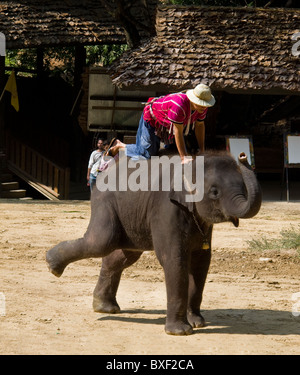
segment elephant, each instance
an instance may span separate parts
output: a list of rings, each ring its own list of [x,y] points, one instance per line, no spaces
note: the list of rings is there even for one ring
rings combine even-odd
[[[194,328],[204,327],[205,320],[200,311],[203,292],[211,258],[211,238],[214,224],[229,221],[238,227],[240,218],[251,218],[259,212],[262,199],[261,189],[254,172],[248,163],[246,155],[241,153],[237,162],[228,152],[213,151],[202,153],[204,169],[203,196],[201,200],[187,202],[183,197],[184,191],[177,191],[171,186],[169,190],[161,188],[135,191],[118,189],[104,191],[94,188],[91,195],[91,218],[86,232],[83,237],[75,240],[62,242],[46,252],[46,260],[49,270],[59,278],[68,264],[81,259],[96,257],[102,257],[100,275],[93,294],[93,307],[95,312],[120,313],[120,308],[115,298],[123,270],[136,262],[144,251],[154,250],[164,272],[167,297],[165,332],[172,335],[190,335]],[[192,168],[197,168],[196,159],[190,162]],[[161,170],[158,175],[160,180],[162,176]]]

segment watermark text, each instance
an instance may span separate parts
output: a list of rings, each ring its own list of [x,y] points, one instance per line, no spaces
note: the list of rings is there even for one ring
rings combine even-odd
[[[295,317],[299,317],[300,315],[300,292],[296,292],[298,293],[293,293],[291,299],[294,302],[292,306],[292,315]]]
[[[96,185],[99,191],[157,191],[167,191],[184,192],[184,197],[186,202],[198,202],[202,200],[204,195],[204,156],[197,156],[194,161],[191,156],[186,158],[187,162],[183,164],[179,155],[167,156],[153,156],[148,160],[145,159],[133,160],[126,157],[125,152],[120,150],[118,163],[112,158],[107,158],[107,168],[98,174]]]
[[[3,316],[7,315],[6,314],[6,309],[5,298],[5,294],[1,292],[0,293],[0,317]]]

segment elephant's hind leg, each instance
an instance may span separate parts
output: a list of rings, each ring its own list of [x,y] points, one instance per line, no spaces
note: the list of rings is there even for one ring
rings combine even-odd
[[[116,300],[116,295],[122,272],[126,268],[130,266],[140,258],[142,251],[129,251],[118,249],[107,256],[103,258],[99,279],[94,291],[93,298],[93,308],[95,312],[116,313],[120,312],[120,308]]]

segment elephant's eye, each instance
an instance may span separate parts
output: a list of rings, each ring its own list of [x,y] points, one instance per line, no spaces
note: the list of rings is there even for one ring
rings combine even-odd
[[[209,198],[212,199],[218,199],[220,197],[220,193],[219,190],[216,186],[212,186],[209,191],[208,194]]]

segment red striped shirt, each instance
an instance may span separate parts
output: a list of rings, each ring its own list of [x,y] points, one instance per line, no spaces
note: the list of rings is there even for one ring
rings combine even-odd
[[[196,121],[201,121],[205,119],[207,111],[207,107],[201,115],[199,112],[191,110],[191,105],[190,101],[185,93],[174,93],[156,99],[150,104],[146,105],[143,114],[144,119],[149,122],[151,126],[156,127],[156,128],[162,126],[167,128],[171,132],[173,123],[183,124],[185,126],[192,124]]]

